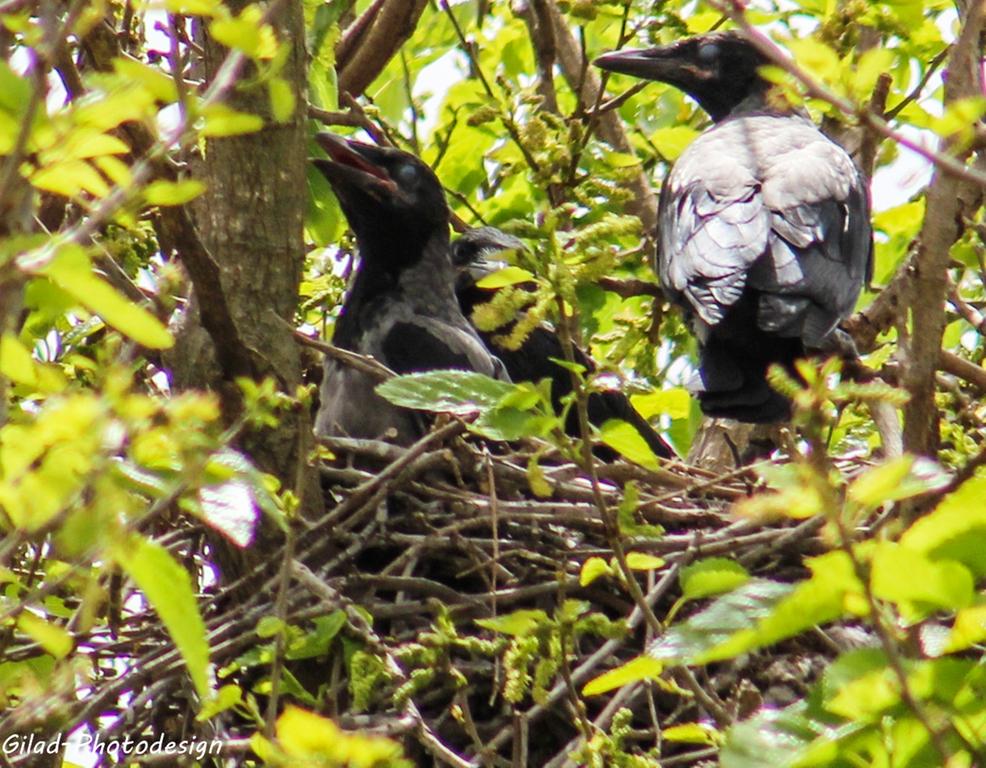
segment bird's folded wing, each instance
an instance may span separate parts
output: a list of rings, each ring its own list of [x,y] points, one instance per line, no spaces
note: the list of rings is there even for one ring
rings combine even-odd
[[[728,309],[741,297],[746,284],[746,272],[766,249],[770,227],[770,213],[764,206],[756,183],[737,183],[715,190],[700,176],[690,177],[673,174],[663,195],[660,216],[661,240],[658,269],[662,284],[672,296],[684,296],[691,309],[710,326],[720,322]]]
[[[808,346],[817,346],[836,325],[853,310],[860,291],[872,268],[872,243],[868,200],[863,179],[843,150],[819,136],[818,140],[800,149],[781,156],[766,169],[762,190],[764,203],[771,211],[769,253],[748,275],[748,284],[767,295],[761,300],[760,324],[765,330],[801,335]]]
[[[381,342],[383,361],[396,372],[401,374],[424,370],[445,369],[470,370],[499,378],[507,378],[503,371],[502,363],[490,353],[471,329],[455,325],[435,318],[417,315],[397,321],[388,326]]]
[[[789,335],[801,335],[813,346],[851,311],[872,263],[868,200],[863,180],[846,153],[806,124],[792,123],[789,136],[778,133],[776,151],[771,151],[768,118],[752,118],[753,129],[741,132],[738,124],[720,132],[720,141],[698,140],[674,168],[662,193],[660,216],[661,238],[658,268],[662,283],[672,296],[683,297],[693,311],[707,324],[716,326],[749,285],[761,294],[758,323],[764,330]]]

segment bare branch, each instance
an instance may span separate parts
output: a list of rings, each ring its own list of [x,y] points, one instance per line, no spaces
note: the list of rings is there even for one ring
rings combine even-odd
[[[934,453],[937,444],[938,424],[934,397],[935,387],[933,374],[942,357],[941,342],[946,319],[945,308],[951,245],[962,235],[964,219],[978,208],[982,200],[983,186],[969,183],[966,178],[951,174],[940,164],[926,193],[926,212],[919,238],[914,277],[910,287],[909,305],[913,327],[921,330],[912,335],[906,350],[908,357],[904,382],[911,397],[905,408],[905,448],[915,453]],[[958,99],[980,93],[979,42],[984,20],[983,3],[977,2],[971,5],[960,35],[949,58],[945,92],[946,105]],[[985,158],[980,154],[976,163],[982,167]],[[948,149],[948,140],[942,140],[942,149]]]
[[[942,350],[939,361],[939,366],[942,371],[949,373],[975,386],[982,392],[986,393],[986,369],[955,354],[946,350]]]
[[[348,351],[334,345],[311,338],[299,331],[294,331],[295,340],[301,344],[317,350],[322,353],[370,376],[375,380],[379,382],[393,378],[396,374],[386,366],[373,358]]]
[[[583,104],[595,104],[601,99],[603,84],[597,73],[591,68],[585,70],[583,51],[568,26],[561,12],[554,2],[548,2],[548,11],[552,19],[559,64],[569,86],[578,91],[581,86],[581,93],[577,94]],[[646,173],[641,169],[628,185],[633,194],[633,199],[627,206],[628,211],[640,218],[645,233],[649,238],[655,232],[657,224],[657,196]],[[619,115],[613,110],[603,110],[598,106],[590,112],[597,117],[599,136],[616,151],[629,154],[635,153]]]
[[[427,0],[377,0],[347,31],[337,49],[338,88],[340,93],[348,93],[354,97],[361,95],[379,74],[413,32],[427,4]]]

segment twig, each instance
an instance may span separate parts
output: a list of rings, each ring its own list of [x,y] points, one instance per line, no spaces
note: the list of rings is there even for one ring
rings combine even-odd
[[[295,535],[293,527],[289,526],[283,551],[276,596],[274,603],[274,615],[280,623],[275,639],[270,675],[270,695],[268,701],[264,729],[265,736],[269,739],[273,737],[277,715],[284,661],[285,641],[287,629],[287,594],[291,573],[291,565],[294,559]]]
[[[918,99],[927,84],[933,75],[947,58],[949,54],[950,48],[946,47],[932,58],[918,82],[910,92],[902,98],[900,102],[893,107],[883,113],[883,118],[888,121],[895,119],[903,109]]]
[[[975,386],[982,392],[986,392],[986,368],[966,360],[951,352],[942,349],[939,360],[940,369],[946,372],[958,377]]]
[[[315,349],[324,354],[368,375],[375,380],[379,382],[385,381],[397,375],[392,370],[372,357],[355,353],[325,342],[314,339],[297,330],[293,330],[295,340],[302,345]]]
[[[342,609],[346,614],[350,626],[367,646],[384,659],[389,673],[400,682],[406,682],[408,677],[389,649],[375,633],[364,617],[349,600],[319,579],[302,563],[295,560],[292,564],[292,575],[331,609]],[[477,763],[463,759],[446,746],[434,733],[425,722],[413,700],[409,697],[404,704],[404,711],[416,725],[416,734],[420,742],[436,758],[456,768],[475,768]]]
[[[348,28],[337,49],[338,91],[354,97],[360,96],[379,74],[413,32],[427,4],[425,0],[376,0],[358,20]]]

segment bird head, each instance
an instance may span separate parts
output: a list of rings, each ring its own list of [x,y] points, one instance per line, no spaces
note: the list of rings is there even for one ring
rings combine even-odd
[[[510,251],[524,251],[525,244],[517,238],[494,227],[484,226],[467,230],[451,243],[451,258],[456,271],[456,293],[460,295],[467,291],[480,291],[475,284],[482,279],[508,266],[508,263],[495,257]]]
[[[609,71],[667,83],[683,91],[695,99],[714,121],[719,121],[752,96],[764,96],[769,84],[760,77],[758,68],[770,62],[753,44],[736,31],[708,33],[649,49],[622,50],[602,55],[595,60],[596,66]]]
[[[346,217],[358,240],[365,244],[407,251],[420,247],[438,232],[448,236],[449,212],[442,186],[432,170],[415,156],[397,149],[371,145],[327,133],[320,133],[315,136],[318,145],[328,153],[328,159],[314,159],[314,164],[331,184]]]

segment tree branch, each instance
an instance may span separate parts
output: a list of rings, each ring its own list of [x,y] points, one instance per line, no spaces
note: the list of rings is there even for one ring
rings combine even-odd
[[[941,343],[946,319],[945,307],[951,246],[963,233],[965,217],[977,209],[982,199],[982,186],[968,182],[967,178],[949,174],[946,168],[939,166],[927,190],[926,211],[919,238],[908,302],[913,328],[921,330],[912,334],[906,350],[909,359],[904,378],[905,387],[911,396],[905,408],[904,444],[906,449],[916,453],[935,454],[938,436],[937,412],[934,401],[935,388],[934,373],[942,357]],[[977,2],[971,5],[960,35],[949,57],[945,90],[945,104],[980,93],[979,42],[983,26],[983,3]],[[949,142],[943,138],[939,151],[948,149]],[[984,157],[980,155],[977,161],[981,166]]]
[[[349,27],[336,49],[339,92],[360,96],[379,74],[413,32],[427,4],[427,0],[376,0],[356,22]]]
[[[582,104],[596,104],[600,97],[603,87],[601,79],[593,69],[584,70],[584,57],[580,45],[573,35],[555,2],[550,2],[546,4],[554,27],[554,36],[559,65],[566,80],[572,89],[576,91]],[[657,196],[646,173],[641,169],[627,185],[633,193],[633,200],[627,204],[627,210],[641,219],[644,233],[649,237],[653,236],[657,226]],[[597,119],[598,132],[602,139],[616,151],[629,154],[635,153],[619,115],[616,111],[597,108],[590,113]]]

